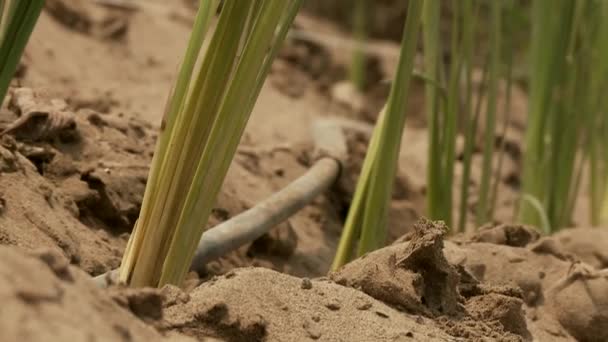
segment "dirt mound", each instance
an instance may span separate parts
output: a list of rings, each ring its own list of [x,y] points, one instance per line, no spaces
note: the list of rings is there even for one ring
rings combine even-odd
[[[450,335],[468,338],[492,338],[508,341],[517,341],[530,338],[522,311],[522,303],[519,292],[510,287],[495,288],[483,285],[463,269],[450,264],[443,254],[444,243],[443,236],[447,231],[446,226],[421,219],[414,227],[414,232],[409,242],[402,242],[368,254],[348,264],[336,272],[331,274],[330,278],[340,284],[358,289],[379,300],[411,313],[436,319]]]
[[[449,265],[443,254],[443,235],[446,231],[444,226],[435,226],[432,222],[422,221],[416,225],[414,235],[408,244],[402,244],[380,250],[369,254],[346,265],[336,272],[330,274],[330,278],[340,284],[360,289],[375,298],[394,305],[407,311],[432,316],[456,314],[459,309],[458,305],[459,297],[457,290],[457,284],[459,279],[456,269]]]
[[[165,309],[165,328],[180,331],[195,337],[210,335],[225,338],[230,341],[300,341],[311,340],[334,341],[405,341],[409,340],[448,341],[452,340],[430,320],[417,316],[403,313],[357,290],[341,286],[327,280],[315,280],[301,279],[260,268],[240,269],[221,277],[215,278],[192,291],[188,303],[178,303]]]
[[[580,260],[599,269],[608,268],[608,249],[605,247],[608,246],[608,230],[599,228],[574,228],[570,229],[565,229],[552,236],[559,244],[564,252],[573,255]]]
[[[568,256],[567,250],[558,243],[559,235],[554,238],[531,238],[524,244],[521,239],[517,239],[519,247],[509,246],[510,239],[505,239],[503,244],[480,242],[463,243],[459,245],[452,243],[446,243],[445,254],[450,263],[463,266],[479,280],[491,285],[501,286],[505,285],[517,287],[522,291],[528,325],[534,336],[542,336],[556,340],[600,341],[608,339],[604,328],[608,321],[608,273],[604,270],[599,270],[578,260],[575,256]],[[502,229],[504,236],[530,237],[530,232],[523,227],[501,226],[494,229],[493,235],[498,235]],[[488,232],[482,232],[472,240],[480,240],[482,236],[488,236]],[[589,240],[585,236],[582,241]]]
[[[97,289],[88,276],[80,270],[68,265],[68,261],[61,255],[50,251],[42,251],[29,255],[10,247],[0,247],[0,299],[2,303],[0,326],[0,340],[5,341],[132,341],[194,341],[183,336],[164,337],[115,303],[104,291]]]
[[[0,112],[0,199],[0,242],[30,250],[43,246],[60,251],[74,264],[91,274],[96,275],[118,267],[126,240],[140,209],[156,132],[150,125],[139,120],[112,114],[104,114],[85,108],[77,110],[63,102],[27,88],[18,88],[11,91],[10,110]],[[327,248],[327,244],[336,244],[339,232],[339,219],[333,206],[327,199],[320,199],[257,241],[207,265],[210,274],[220,274],[238,266],[263,266],[302,276],[318,276],[324,274],[333,256],[333,247]],[[228,219],[251,207],[302,174],[308,164],[306,146],[284,146],[266,149],[245,138],[230,170],[209,224],[211,226]]]
[[[3,244],[14,244],[28,250],[40,247],[48,247],[62,252],[69,260],[91,274],[98,274],[118,266],[126,239],[122,234],[129,231],[138,213],[146,180],[149,151],[153,143],[153,137],[149,132],[149,126],[137,120],[126,120],[115,116],[101,115],[90,110],[72,111],[64,102],[38,95],[26,87],[12,90],[10,103],[13,110],[0,113],[0,122],[5,127],[0,143],[0,162],[2,175],[0,179],[4,209],[0,216],[0,232]]]

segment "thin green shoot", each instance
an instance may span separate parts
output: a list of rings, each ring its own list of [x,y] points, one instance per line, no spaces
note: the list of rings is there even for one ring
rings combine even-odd
[[[407,16],[404,29],[398,66],[386,107],[382,112],[376,125],[347,218],[336,256],[332,265],[333,271],[349,261],[351,257],[356,235],[361,234],[357,248],[357,255],[360,256],[383,245],[386,237],[388,208],[390,204],[393,185],[396,172],[402,134],[405,122],[408,94],[416,50],[423,4],[423,0],[413,0],[408,3]]]
[[[546,234],[551,234],[551,226],[550,222],[543,205],[538,199],[528,194],[522,194],[522,201],[528,204],[533,208],[540,219],[542,231]]]
[[[5,97],[24,50],[41,12],[44,5],[44,0],[19,1],[15,0],[0,1],[0,97],[1,102]]]
[[[486,116],[485,120],[482,173],[479,192],[479,198],[477,204],[476,224],[479,226],[485,223],[489,220],[490,195],[490,187],[492,172],[492,165],[494,150],[497,102],[501,57],[501,39],[502,1],[492,1],[490,6],[491,10],[490,56],[489,69],[488,96]]]
[[[476,133],[478,129],[480,120],[483,100],[486,95],[485,90],[488,80],[488,69],[489,63],[486,62],[482,70],[481,82],[479,85],[477,93],[478,95],[472,118],[468,118],[467,121],[463,159],[463,171],[461,187],[460,212],[458,227],[458,232],[464,232],[466,228],[468,212],[469,187],[471,182],[471,176],[473,153],[476,142]],[[470,100],[472,104],[472,99]]]
[[[486,82],[487,67],[482,68],[482,78],[480,86],[478,90],[478,100],[474,110],[473,105],[473,94],[474,51],[475,33],[479,8],[479,5],[474,6],[472,0],[465,0],[458,3],[462,6],[463,23],[462,54],[464,71],[465,75],[464,126],[464,139],[463,168],[460,193],[460,203],[458,221],[456,231],[460,232],[464,232],[466,225],[468,213],[468,204],[471,167],[473,150],[475,145],[475,134],[477,130],[481,107],[482,90]]]
[[[564,137],[553,135],[564,126],[556,118],[561,110],[564,115],[572,115],[572,113],[563,113],[563,104],[566,99],[560,98],[561,104],[554,101],[554,95],[558,89],[563,88],[566,70],[572,72],[567,65],[567,57],[570,44],[574,11],[573,2],[566,0],[533,0],[532,5],[532,27],[530,77],[530,98],[528,126],[526,130],[522,185],[522,193],[536,198],[544,207],[549,217],[551,228],[555,227],[556,222],[551,222],[553,213],[557,213],[555,205],[550,205],[549,201],[555,201],[557,193],[551,194],[547,191],[557,187],[563,188],[563,184],[557,184],[566,177],[554,174],[556,145],[557,142],[568,145],[574,143],[563,141]],[[542,224],[538,211],[530,205],[530,201],[522,201],[520,205],[519,220],[524,223],[537,226]]]
[[[356,43],[353,51],[351,64],[350,67],[350,78],[355,87],[359,91],[363,91],[366,86],[366,54],[364,51],[364,47],[366,43],[368,34],[367,30],[370,5],[370,0],[355,0],[353,18],[353,28],[354,38]]]
[[[502,180],[503,165],[506,153],[506,146],[508,131],[511,124],[512,115],[511,110],[512,100],[513,74],[514,52],[507,53],[506,69],[506,94],[504,102],[503,119],[503,126],[500,135],[501,139],[498,148],[498,159],[492,189],[490,195],[489,217],[493,219],[499,195],[499,186]],[[513,43],[514,27],[513,20],[507,20],[505,30],[503,37],[503,45],[506,51],[513,51],[515,44]],[[511,0],[505,10],[505,18],[510,18],[514,17],[513,12],[516,8]]]
[[[427,118],[429,133],[428,166],[427,164],[427,216],[432,219],[445,219],[445,206],[444,204],[446,199],[443,195],[442,161],[441,144],[441,127],[440,116],[441,104],[439,96],[439,88],[431,84],[427,83],[425,88],[426,100]],[[439,21],[440,21],[440,0],[426,0],[424,3],[422,24],[423,22],[423,36],[424,56],[425,74],[427,78],[434,80],[439,84],[443,84],[439,78],[441,65]]]

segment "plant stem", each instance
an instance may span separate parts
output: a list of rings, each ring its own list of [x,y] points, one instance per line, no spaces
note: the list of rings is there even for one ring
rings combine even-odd
[[[425,90],[429,134],[429,143],[427,173],[427,216],[432,219],[442,219],[445,198],[442,195],[442,171],[441,134],[439,117],[440,111],[439,88],[427,82]],[[440,46],[439,26],[440,10],[440,0],[426,0],[424,3],[422,24],[423,22],[423,33],[425,76],[430,79],[441,85],[439,78],[440,56],[439,50]]]
[[[511,123],[511,105],[513,81],[513,66],[514,52],[509,52],[507,58],[507,69],[506,96],[504,106],[504,119],[501,135],[501,140],[498,148],[499,152],[497,167],[495,172],[494,181],[490,197],[490,207],[488,211],[491,219],[494,218],[495,211],[498,200],[498,196],[499,186],[502,180],[503,163],[506,153],[506,149],[505,149],[508,131],[508,129]],[[514,47],[513,40],[513,24],[508,20],[508,28],[505,36],[506,40],[505,47],[506,51],[513,51]],[[512,7],[510,7],[506,14],[507,18],[511,15]],[[513,2],[509,4],[513,6]]]
[[[501,45],[501,1],[491,1],[491,32],[490,45],[491,43],[489,74],[488,107],[487,105],[484,139],[482,177],[480,187],[479,199],[477,205],[477,213],[476,222],[478,226],[488,221],[489,217],[489,194],[492,171],[492,164],[495,140],[495,127],[497,103],[497,98],[500,67]]]
[[[187,194],[174,236],[167,254],[167,261],[163,266],[159,285],[181,283],[186,275],[199,240],[203,232],[202,228],[209,216],[222,183],[217,181],[224,179],[236,150],[254,104],[261,90],[262,85],[260,81],[264,79],[269,69],[268,53],[275,51],[272,44],[276,43],[275,34],[277,27],[287,29],[290,25],[299,6],[290,6],[289,2],[282,0],[267,0],[263,4],[255,24],[245,46],[242,56],[234,72],[234,77],[229,86],[218,112],[218,120],[212,127],[208,143],[198,164],[190,189]],[[224,156],[220,162],[214,162],[218,156]],[[206,189],[206,193],[202,195],[199,189]],[[244,99],[243,103],[233,99]],[[287,14],[286,9],[295,11]],[[225,138],[229,139],[227,144]]]
[[[478,6],[473,7],[473,0],[465,0],[458,2],[463,6],[462,10],[463,16],[463,64],[466,70],[465,108],[464,128],[465,132],[464,136],[463,171],[461,183],[460,197],[459,218],[457,229],[458,232],[464,232],[466,224],[468,211],[468,201],[472,155],[475,142],[475,133],[477,129],[481,100],[482,87],[479,87],[479,100],[473,113],[473,76],[474,66],[473,62],[474,52],[473,54],[477,12]],[[487,68],[483,68],[481,85],[485,84],[485,80],[487,73]]]
[[[378,142],[378,153],[373,164],[367,192],[366,208],[363,218],[363,225],[361,233],[361,238],[358,248],[358,255],[360,256],[381,246],[385,243],[387,226],[387,218],[396,171],[402,135],[405,122],[409,89],[416,51],[423,0],[410,0],[408,7],[408,12],[401,45],[401,52],[394,82],[391,88],[384,119],[381,126],[382,134]]]
[[[336,270],[350,260],[356,234],[360,232],[360,239],[357,251],[358,257],[383,245],[386,235],[386,228],[388,210],[396,171],[401,139],[403,132],[409,88],[416,50],[423,0],[411,0],[408,4],[407,18],[405,23],[398,66],[386,106],[380,115],[372,136],[355,192],[343,231],[336,256],[332,265],[332,270]]]
[[[353,29],[356,45],[352,56],[352,60],[350,68],[350,77],[352,82],[359,91],[363,91],[366,85],[366,56],[364,51],[364,47],[367,39],[367,22],[370,8],[369,4],[369,0],[355,0],[355,3],[353,19]]]

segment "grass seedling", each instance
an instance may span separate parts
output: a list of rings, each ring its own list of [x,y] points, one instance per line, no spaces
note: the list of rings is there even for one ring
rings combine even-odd
[[[383,245],[386,237],[387,223],[387,214],[390,203],[405,120],[409,88],[415,56],[423,4],[423,0],[411,0],[408,4],[408,8],[397,71],[393,81],[388,101],[377,122],[373,133],[340,241],[337,253],[332,266],[333,271],[350,260],[356,237],[360,233],[356,254],[360,256]]]
[[[202,0],[197,15],[187,51],[161,125],[161,132],[152,165],[139,219],[129,241],[120,271],[120,280],[132,286],[161,286],[165,284],[180,284],[184,279],[226,173],[275,55],[289,28],[301,4],[301,0],[224,1],[218,23],[201,61],[198,60],[203,41],[219,1]]]
[[[589,114],[587,121],[589,125],[588,131],[589,135],[588,148],[590,164],[589,169],[590,182],[591,222],[595,226],[601,224],[608,225],[608,192],[606,188],[608,184],[608,144],[608,117],[607,102],[602,92],[608,85],[608,22],[604,19],[608,17],[608,2],[599,1],[595,10],[596,16],[594,22],[597,26],[597,30],[592,34],[591,43],[591,65],[590,86],[588,110]],[[602,220],[601,216],[603,200],[606,218]]]
[[[464,72],[465,72],[464,117],[464,139],[463,169],[460,193],[460,204],[457,231],[461,232],[465,231],[468,213],[468,204],[472,157],[475,144],[475,134],[477,130],[481,107],[482,89],[486,82],[487,68],[483,68],[481,85],[478,89],[478,100],[474,110],[473,105],[473,89],[474,53],[475,32],[479,6],[473,4],[472,0],[460,1],[462,7],[463,21],[463,46],[462,51]]]
[[[0,0],[0,101],[5,97],[26,45],[33,30],[44,5],[44,0]]]
[[[488,221],[490,217],[489,206],[490,208],[490,188],[492,172],[492,165],[495,140],[496,113],[497,107],[497,98],[501,60],[501,13],[502,1],[492,1],[490,5],[491,16],[489,70],[488,93],[487,109],[486,113],[484,135],[482,176],[480,184],[479,196],[477,204],[477,208],[476,223],[478,226]]]
[[[501,139],[498,150],[498,158],[497,165],[494,176],[494,181],[491,189],[490,196],[489,219],[493,219],[499,196],[499,187],[502,177],[503,166],[506,153],[505,145],[506,146],[507,135],[511,121],[512,114],[511,112],[513,80],[513,75],[514,51],[515,45],[513,39],[515,26],[513,18],[516,17],[517,8],[514,1],[509,1],[504,3],[503,14],[506,19],[505,26],[505,31],[502,37],[504,49],[506,52],[506,95],[504,101],[503,120],[503,124],[500,135]]]
[[[426,98],[426,106],[428,114],[429,140],[429,145],[427,175],[427,214],[430,219],[446,219],[445,203],[448,199],[443,195],[443,175],[441,145],[441,125],[440,120],[441,105],[440,88],[428,82],[427,81],[425,90]],[[441,86],[441,82],[440,77],[441,63],[439,22],[440,20],[440,0],[426,0],[424,3],[422,24],[423,22],[423,36],[424,54],[425,76]]]
[[[353,31],[356,44],[355,48],[353,51],[352,60],[350,68],[350,79],[358,91],[363,91],[366,85],[366,55],[364,48],[367,38],[367,30],[370,5],[369,0],[356,0],[355,3],[353,19]]]
[[[605,85],[605,56],[602,57],[606,36],[602,36],[604,16],[597,13],[606,13],[605,4],[600,1],[585,1],[575,2],[563,0],[557,1],[535,0],[533,4],[532,19],[533,30],[531,56],[530,102],[529,125],[526,135],[526,147],[524,161],[523,194],[534,198],[542,205],[552,231],[570,225],[585,161],[590,158],[591,182],[593,187],[601,188],[597,174],[597,157],[594,149],[598,147],[595,134],[599,118],[598,113],[605,109],[599,106],[598,94]],[[541,222],[537,209],[530,205],[531,201],[521,201],[520,221],[538,226]],[[592,190],[592,221],[597,219],[598,200],[601,196]]]
[[[425,72],[427,77],[434,80],[447,90],[444,102],[441,98],[440,89],[427,82],[426,91],[426,102],[429,131],[429,140],[427,178],[427,215],[432,219],[445,221],[448,226],[452,226],[453,214],[453,186],[456,152],[456,138],[458,134],[458,121],[464,111],[464,128],[466,139],[465,174],[461,196],[462,201],[460,211],[459,228],[463,230],[466,219],[466,208],[471,158],[476,122],[473,117],[472,80],[474,56],[473,52],[476,20],[474,2],[470,0],[451,3],[450,62],[446,69],[443,60],[442,45],[440,40],[441,1],[431,0],[425,2],[423,19],[424,39]]]

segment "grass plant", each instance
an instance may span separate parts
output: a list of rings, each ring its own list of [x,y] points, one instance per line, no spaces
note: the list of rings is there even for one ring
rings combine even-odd
[[[460,199],[459,217],[457,229],[463,230],[466,222],[468,194],[472,156],[479,116],[474,114],[473,101],[473,74],[475,67],[474,45],[476,36],[477,16],[479,9],[479,3],[472,0],[466,0],[443,5],[451,11],[451,26],[449,44],[450,63],[446,66],[444,62],[443,44],[441,40],[442,2],[437,0],[425,1],[424,16],[424,59],[426,76],[440,84],[439,88],[427,82],[426,93],[426,103],[429,131],[429,141],[427,175],[427,215],[432,219],[445,221],[448,226],[453,226],[453,204],[454,174],[456,158],[456,140],[458,133],[458,122],[463,118],[463,129],[465,137],[464,170]],[[445,100],[441,95],[440,88],[446,88]]]
[[[301,0],[224,1],[218,22],[205,52],[199,60],[201,48],[219,0],[202,0],[197,14],[189,44],[175,85],[172,91],[161,126],[161,132],[153,160],[140,215],[128,244],[120,270],[120,280],[132,286],[161,286],[165,284],[180,284],[184,279],[227,171],[272,62],[301,4]]]
[[[526,142],[524,158],[523,195],[532,197],[540,203],[548,219],[551,231],[555,231],[572,223],[572,216],[580,186],[580,179],[586,160],[590,159],[591,181],[592,221],[599,221],[600,184],[603,178],[596,149],[601,148],[598,132],[603,110],[598,95],[606,84],[606,30],[605,25],[606,3],[601,1],[560,1],[534,0],[533,4],[532,19],[533,30],[531,52],[529,127],[526,132]],[[537,209],[527,200],[522,200],[519,217],[522,222],[539,226],[541,218]]]
[[[399,61],[387,104],[380,115],[372,136],[343,231],[336,256],[332,265],[334,270],[345,264],[351,259],[357,237],[359,235],[356,255],[360,256],[383,245],[386,237],[388,209],[390,202],[406,115],[406,108],[411,77],[414,63],[423,4],[423,0],[411,0],[408,4],[408,9],[401,46]]]

